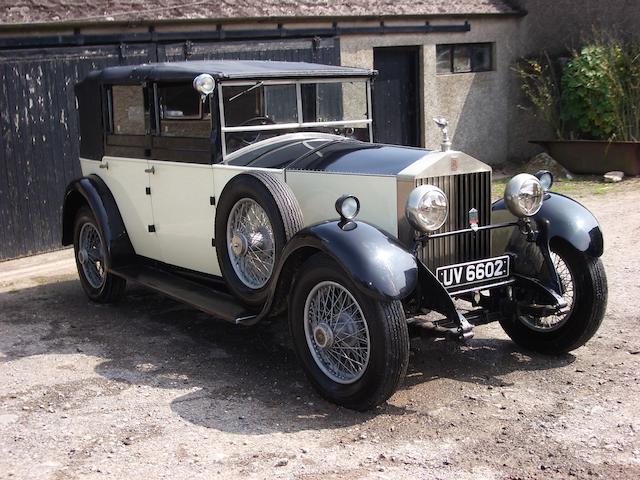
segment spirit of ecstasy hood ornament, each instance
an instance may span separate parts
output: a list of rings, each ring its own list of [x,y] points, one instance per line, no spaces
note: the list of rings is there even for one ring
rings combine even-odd
[[[441,150],[444,152],[451,150],[451,143],[450,139],[448,135],[448,121],[443,117],[434,117],[433,120],[441,130],[443,135],[443,139],[441,145]]]

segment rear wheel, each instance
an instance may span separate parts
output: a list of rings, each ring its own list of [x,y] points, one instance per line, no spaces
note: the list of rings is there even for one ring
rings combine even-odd
[[[395,392],[406,372],[409,355],[409,341],[406,322],[401,302],[397,301],[385,302],[376,301],[362,293],[347,277],[340,267],[327,256],[319,254],[314,256],[301,267],[302,274],[295,284],[289,310],[289,324],[294,345],[308,378],[321,395],[328,400],[351,409],[366,410],[383,403]]]
[[[125,280],[110,273],[108,269],[110,260],[99,227],[91,210],[87,207],[83,207],[77,212],[74,230],[74,248],[76,263],[82,287],[89,298],[93,301],[101,303],[109,303],[117,301],[123,295],[126,285]]]
[[[581,252],[568,245],[558,244],[551,247],[551,257],[558,273],[562,289],[562,295],[570,309],[567,313],[558,315],[538,316],[519,312],[500,321],[501,325],[514,342],[530,350],[551,354],[561,354],[575,349],[585,344],[597,331],[604,317],[607,301],[607,282],[604,268],[600,259]]]

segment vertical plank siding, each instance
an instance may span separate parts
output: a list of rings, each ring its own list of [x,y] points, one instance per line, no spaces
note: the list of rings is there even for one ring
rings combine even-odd
[[[86,47],[56,47],[27,50],[0,50],[0,261],[60,248],[62,203],[64,190],[69,181],[80,176],[78,137],[79,130],[74,91],[74,85],[90,71],[114,65],[130,65],[149,62],[207,59],[248,59],[304,61],[331,64],[340,64],[338,39],[290,39],[266,41],[206,42],[162,44],[109,45]]]

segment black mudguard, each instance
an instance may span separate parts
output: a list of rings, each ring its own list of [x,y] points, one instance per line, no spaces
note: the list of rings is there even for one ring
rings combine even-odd
[[[540,296],[539,302],[560,310],[567,305],[562,298],[560,282],[550,255],[551,244],[555,241],[560,240],[572,246],[577,250],[595,257],[601,256],[603,252],[603,237],[599,224],[591,212],[582,205],[569,197],[554,193],[546,193],[541,210],[532,219],[533,237],[522,232],[517,228],[513,229],[510,235],[502,238],[502,245],[495,241],[496,237],[492,237],[494,255],[499,251],[513,254],[514,261],[512,269],[517,286],[521,286],[525,289],[536,289]],[[496,223],[516,220],[506,207],[503,199],[492,204],[492,222]]]
[[[284,250],[275,272],[276,278],[272,285],[273,290],[256,321],[272,313],[285,300],[296,271],[305,260],[315,253],[322,252],[334,259],[347,275],[365,294],[382,301],[398,300],[407,297],[415,290],[418,280],[418,265],[415,257],[393,236],[365,222],[350,222],[328,221],[307,227],[299,231],[288,243]]]
[[[115,200],[109,189],[102,179],[95,175],[91,175],[72,181],[67,187],[64,199],[62,219],[62,245],[73,245],[74,237],[74,223],[78,209],[84,205],[88,205],[97,221],[111,262],[108,268],[115,268],[126,265],[134,258],[135,252],[132,246],[123,221]]]
[[[446,289],[433,273],[419,260],[419,286],[416,292],[416,299],[418,308],[437,312],[445,316],[449,321],[454,323],[457,328],[456,335],[459,339],[472,337],[463,335],[471,331],[471,326],[460,312],[458,312],[453,299]]]
[[[602,232],[596,218],[588,209],[578,202],[563,195],[550,192],[546,194],[540,211],[532,217],[537,229],[547,243],[552,242],[556,239],[560,239],[570,244],[579,251],[587,253],[592,256],[598,257],[602,255],[604,246]],[[518,220],[508,211],[503,199],[492,204],[492,222],[497,223]],[[508,246],[513,248],[515,239],[519,240],[523,245],[527,243],[524,235],[512,235],[508,244],[503,247],[493,245],[503,251],[509,250]]]

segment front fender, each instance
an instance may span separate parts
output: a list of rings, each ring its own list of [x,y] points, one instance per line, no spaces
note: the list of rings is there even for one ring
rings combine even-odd
[[[329,221],[308,227],[298,232],[285,247],[283,254],[283,262],[301,248],[314,248],[327,254],[335,260],[349,277],[363,292],[382,300],[393,300],[405,298],[415,289],[418,276],[416,259],[399,241],[392,236],[365,222],[350,222],[342,227],[339,221]]]
[[[541,209],[536,215],[532,217],[539,231],[545,238],[547,242],[551,242],[555,239],[561,239],[573,246],[577,250],[595,257],[601,257],[604,247],[602,231],[596,218],[588,209],[578,202],[563,195],[549,192],[545,196]],[[492,224],[517,220],[507,209],[503,199],[493,202],[492,209]],[[505,236],[501,237],[499,232],[493,237],[494,243],[494,251],[506,251],[510,240]],[[524,236],[519,236],[524,242]],[[512,241],[515,236],[511,236]]]
[[[307,227],[296,233],[286,246],[274,273],[276,277],[267,301],[254,321],[257,321],[279,310],[283,305],[289,292],[289,286],[305,260],[315,253],[325,253],[338,263],[344,272],[355,284],[365,294],[382,301],[396,300],[405,298],[415,290],[418,280],[418,268],[416,258],[409,252],[391,235],[365,222],[350,222],[346,225],[337,221],[328,221]]]
[[[126,265],[135,254],[123,221],[115,200],[111,192],[102,179],[95,175],[91,175],[72,181],[67,187],[64,198],[62,220],[62,245],[73,245],[74,225],[77,212],[83,205],[87,205],[91,210],[99,226],[110,261],[109,269],[122,265]]]

